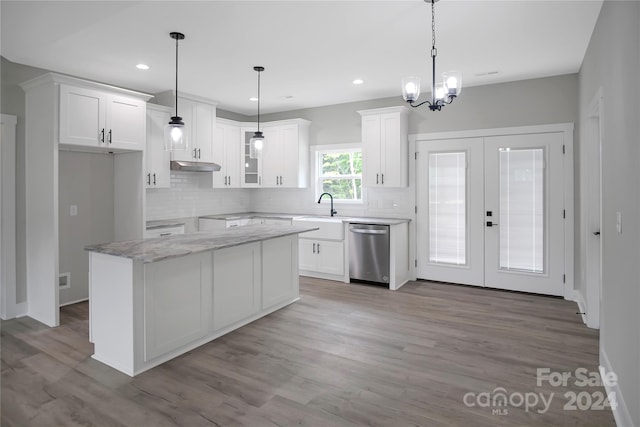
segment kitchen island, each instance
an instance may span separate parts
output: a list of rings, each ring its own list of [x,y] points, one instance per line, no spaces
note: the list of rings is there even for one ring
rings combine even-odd
[[[254,225],[244,227],[132,241],[127,241],[88,246],[84,249],[89,251],[89,269],[90,341],[94,343],[93,358],[131,376],[136,375],[294,302],[299,299],[298,274],[298,234],[315,229],[311,226]]]

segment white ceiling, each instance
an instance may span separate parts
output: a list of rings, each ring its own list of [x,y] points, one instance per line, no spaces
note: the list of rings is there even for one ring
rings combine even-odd
[[[256,75],[253,65],[263,65],[261,110],[265,113],[400,95],[400,81],[403,76],[418,75],[427,82],[431,80],[430,43],[430,4],[421,0],[363,1],[10,1],[2,0],[1,6],[1,55],[11,61],[150,93],[157,93],[174,88],[175,43],[169,36],[170,31],[184,32],[187,38],[180,42],[179,90],[217,100],[220,108],[248,115],[255,114],[257,105],[247,99],[256,94]],[[463,72],[463,87],[578,72],[602,4],[601,0],[580,0],[526,1],[442,0],[436,4],[436,22],[439,74],[449,68]],[[134,65],[142,61],[152,68],[147,71],[137,70]],[[356,77],[366,82],[359,86],[351,84]]]

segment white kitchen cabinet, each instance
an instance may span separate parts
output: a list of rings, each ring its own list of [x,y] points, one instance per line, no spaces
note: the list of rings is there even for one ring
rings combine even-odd
[[[187,94],[180,94],[178,97],[178,115],[184,120],[188,147],[186,150],[174,150],[172,153],[172,160],[214,162],[213,155],[213,147],[216,124],[216,102],[204,98]],[[155,101],[159,104],[168,106],[173,108],[171,116],[175,115],[175,91],[166,91],[155,96]]]
[[[257,128],[254,126],[244,126],[240,128],[241,150],[242,163],[243,165],[241,187],[262,187],[262,156],[260,155],[255,158],[250,158],[250,140],[253,136]]]
[[[381,187],[388,188],[408,186],[408,110],[404,107],[390,107],[386,108],[358,111],[362,118],[363,179],[364,187]]]
[[[225,218],[202,218],[202,217],[198,219],[198,231],[211,231],[218,230],[226,228],[231,228],[244,226],[252,224],[252,218],[223,219]]]
[[[278,122],[272,122],[264,125],[265,142],[262,155],[262,165],[263,187],[303,188],[308,186],[309,166],[309,147],[308,138],[310,122],[300,119],[294,121]]]
[[[170,188],[170,152],[165,150],[164,137],[165,127],[170,119],[171,113],[171,108],[152,104],[148,104],[147,109],[147,139],[145,157],[146,155],[146,165],[145,184],[147,188]]]
[[[260,311],[261,307],[260,299],[262,282],[261,243],[254,243],[241,245],[219,250],[213,252],[213,280],[215,284],[213,288],[213,329],[217,330],[227,327]]]
[[[171,259],[154,263],[144,264],[144,275],[145,279],[144,294],[144,301],[153,301],[153,304],[144,305],[144,361],[149,361],[168,352],[205,336],[210,330],[212,311],[212,260],[211,251],[200,254]]]
[[[153,228],[145,230],[144,238],[166,237],[169,236],[181,234],[184,234],[185,230],[184,224],[179,226],[167,227]]]
[[[307,275],[314,272],[323,273],[339,276],[344,276],[344,242],[327,240],[308,239],[300,237],[299,242],[299,267],[301,275]]]
[[[299,291],[298,268],[297,264],[298,243],[298,239],[293,239],[286,237],[281,238],[271,239],[262,242],[262,310],[290,300],[292,295],[297,295]]]
[[[217,163],[221,165],[221,170],[213,174],[213,188],[239,188],[241,183],[240,167],[242,162],[241,153],[240,129],[238,125],[233,122],[222,119],[217,119],[215,127],[215,134],[213,144],[213,162]]]
[[[146,121],[146,101],[100,90],[82,87],[78,87],[62,84],[60,90],[59,143],[64,144],[111,150],[122,150],[143,151],[145,145]]]

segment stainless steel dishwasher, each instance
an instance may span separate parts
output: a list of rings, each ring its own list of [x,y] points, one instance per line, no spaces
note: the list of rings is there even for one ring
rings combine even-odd
[[[388,225],[365,224],[351,223],[349,227],[349,273],[351,279],[388,284],[390,271],[390,233]]]

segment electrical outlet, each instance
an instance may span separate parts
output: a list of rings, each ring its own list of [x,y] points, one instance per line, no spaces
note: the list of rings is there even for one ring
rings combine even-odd
[[[77,216],[78,214],[78,209],[77,205],[70,205],[70,207],[69,212],[70,216]]]

